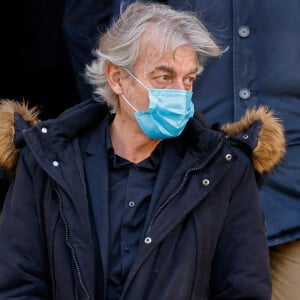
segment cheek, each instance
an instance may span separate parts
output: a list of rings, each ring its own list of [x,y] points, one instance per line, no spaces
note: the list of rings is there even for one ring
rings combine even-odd
[[[149,105],[149,101],[148,92],[145,90],[136,89],[133,93],[132,92],[129,99],[133,102],[132,103],[136,108],[138,110],[143,112],[148,110]]]

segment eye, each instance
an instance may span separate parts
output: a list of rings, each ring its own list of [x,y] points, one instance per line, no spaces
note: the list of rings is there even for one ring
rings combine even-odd
[[[194,81],[195,81],[196,77],[194,76],[189,76],[185,78],[184,79],[183,83],[184,85],[186,90],[192,90]]]
[[[196,78],[195,76],[190,76],[186,78],[185,77],[184,82],[187,84],[193,84]]]
[[[164,73],[162,74],[157,74],[157,75],[152,77],[152,86],[158,88],[165,88],[172,80],[172,76],[169,74]]]
[[[170,75],[166,74],[162,74],[164,75],[161,75],[157,77],[156,78],[157,81],[161,83],[165,83],[169,81],[170,81],[171,78]]]

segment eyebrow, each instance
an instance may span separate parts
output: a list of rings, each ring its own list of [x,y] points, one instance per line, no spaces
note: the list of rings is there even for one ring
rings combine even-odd
[[[163,71],[174,74],[175,72],[175,71],[172,67],[165,65],[161,65],[163,66],[158,66],[154,68],[151,72],[147,73],[151,75],[152,74],[156,71]],[[196,67],[194,68],[185,75],[188,75],[193,74],[197,74],[198,72],[198,68]]]

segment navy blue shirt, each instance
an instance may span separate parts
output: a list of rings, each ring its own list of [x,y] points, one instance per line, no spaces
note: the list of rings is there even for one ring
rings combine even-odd
[[[97,243],[99,248],[99,257],[101,262],[97,268],[102,268],[107,275],[105,279],[107,280],[106,299],[119,299],[128,273],[137,254],[139,243],[155,208],[160,202],[160,197],[169,180],[180,162],[185,151],[182,143],[174,139],[168,139],[161,142],[153,152],[150,157],[137,164],[132,163],[114,153],[109,132],[109,126],[110,118],[106,118],[80,141],[84,159],[88,197],[91,205],[91,213],[95,227]],[[99,284],[99,294],[104,293]]]
[[[110,250],[108,278],[108,291],[107,295],[109,300],[118,299],[122,292],[123,285],[135,257],[143,230],[149,206],[155,183],[160,160],[161,144],[157,147],[150,157],[136,164],[129,161],[115,154],[111,145],[110,138],[107,138],[107,150],[109,153],[109,214],[110,236]]]

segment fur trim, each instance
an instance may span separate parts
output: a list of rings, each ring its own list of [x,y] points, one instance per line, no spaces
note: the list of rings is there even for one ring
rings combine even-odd
[[[15,148],[14,141],[15,130],[14,123],[14,112],[19,113],[25,121],[27,121],[30,126],[34,126],[38,121],[38,112],[37,108],[33,108],[29,109],[28,103],[9,100],[1,100],[0,103],[0,160],[0,165],[10,171],[14,170],[16,166],[19,154],[19,150]]]
[[[263,105],[261,107],[248,110],[244,116],[238,121],[234,123],[225,124],[220,128],[229,136],[233,136],[245,130],[256,121],[260,120],[263,124],[258,136],[258,143],[252,154],[252,161],[255,169],[261,174],[271,171],[282,159],[284,157],[286,150],[286,145],[284,133],[284,129],[279,119],[275,117],[273,112]]]

